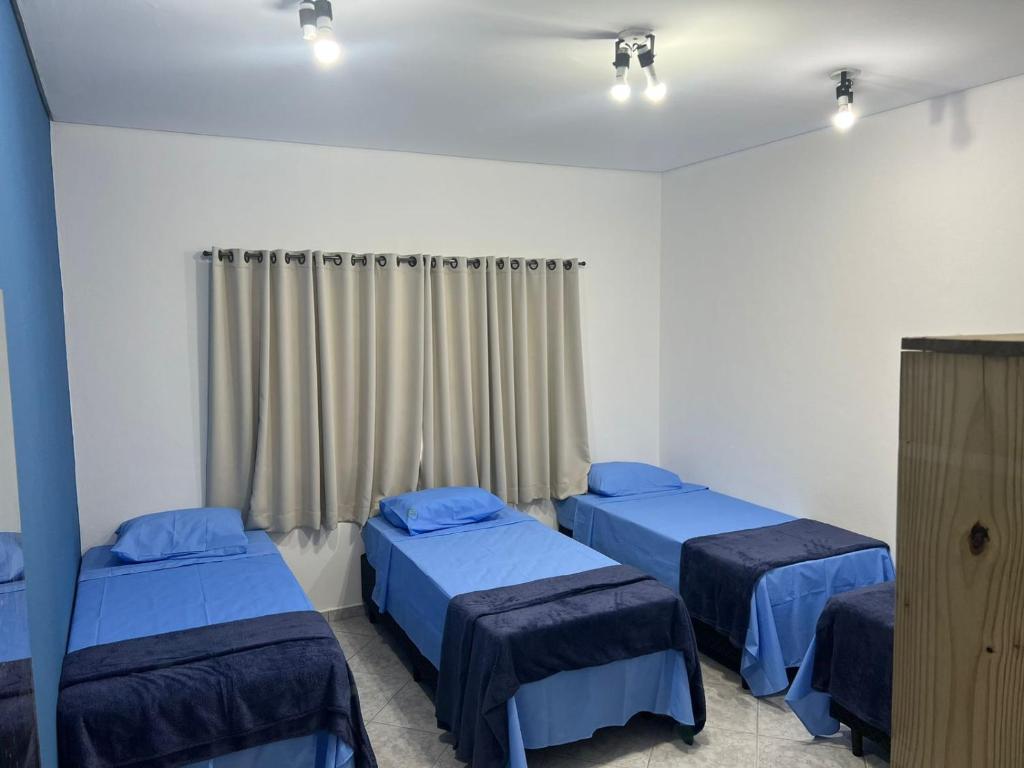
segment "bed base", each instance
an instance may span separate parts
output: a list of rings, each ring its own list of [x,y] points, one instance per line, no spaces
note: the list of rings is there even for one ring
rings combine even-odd
[[[863,758],[864,752],[863,744],[865,737],[881,748],[885,756],[889,756],[891,749],[891,738],[889,734],[865,722],[833,699],[830,705],[830,714],[841,723],[849,727],[851,731],[851,749],[854,756]]]
[[[436,690],[437,671],[429,660],[422,654],[402,628],[390,615],[381,613],[371,598],[376,582],[376,573],[364,553],[360,560],[361,582],[361,593],[366,614],[371,624],[387,627],[391,636],[395,638],[400,651],[399,656],[409,669],[414,681],[427,683],[431,688]]]
[[[380,611],[371,598],[376,582],[376,571],[369,563],[365,553],[360,559],[361,585],[361,593],[366,614],[371,624],[387,627],[390,633],[397,639],[403,661],[409,668],[415,682],[425,682],[435,694],[438,674],[431,662],[422,654],[399,624],[391,616]],[[690,747],[694,744],[695,728],[691,726],[677,723],[677,732],[681,740]],[[654,713],[640,712],[637,716],[646,717],[663,717]]]

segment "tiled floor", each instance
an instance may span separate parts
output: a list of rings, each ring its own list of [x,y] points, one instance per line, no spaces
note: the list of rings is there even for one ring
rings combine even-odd
[[[781,696],[758,701],[741,689],[737,675],[704,658],[703,671],[708,710],[708,725],[691,748],[682,743],[669,721],[640,714],[623,727],[603,729],[589,740],[527,753],[530,768],[683,768],[687,767],[762,768],[872,768],[889,765],[879,754],[869,754],[864,760],[851,755],[848,730],[830,739],[812,739],[786,706]],[[433,705],[427,688],[413,681],[390,632],[370,624],[362,615],[336,621],[332,625],[344,649],[357,682],[363,713],[380,768],[460,768],[463,764],[456,760],[447,734],[435,727]]]

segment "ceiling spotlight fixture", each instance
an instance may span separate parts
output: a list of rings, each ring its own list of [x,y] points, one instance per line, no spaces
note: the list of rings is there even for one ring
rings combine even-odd
[[[611,89],[611,96],[617,101],[624,102],[629,98],[631,91],[627,78],[631,57],[636,56],[646,80],[645,96],[653,102],[661,102],[666,94],[666,86],[657,76],[654,65],[654,34],[646,30],[633,30],[623,31],[615,42],[615,58],[613,64],[615,68],[615,82]]]
[[[304,40],[308,41],[312,41],[316,39],[316,22],[315,5],[313,0],[302,0],[299,5],[299,18]]]
[[[620,38],[615,42],[615,57],[613,63],[615,70],[615,82],[611,89],[611,97],[620,103],[628,100],[631,90],[627,81],[627,77],[631,56],[630,49],[626,42]]]
[[[637,47],[637,57],[647,81],[645,96],[653,102],[659,102],[663,100],[666,94],[666,85],[658,79],[655,69],[654,62],[655,55],[654,50],[654,44],[655,38],[653,34],[646,34],[646,40]]]
[[[330,0],[302,0],[299,4],[299,18],[304,40],[312,42],[315,56],[318,61],[326,65],[332,64],[339,59],[341,51],[340,46],[335,37],[333,27],[333,12]]]
[[[839,130],[844,132],[850,129],[856,120],[856,114],[853,110],[853,79],[860,74],[859,70],[851,68],[845,68],[831,73],[831,78],[837,83],[836,92],[837,110],[832,118],[833,125]]]

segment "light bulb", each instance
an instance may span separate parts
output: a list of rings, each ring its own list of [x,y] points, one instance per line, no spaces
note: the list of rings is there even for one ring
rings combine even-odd
[[[330,31],[321,30],[314,45],[314,53],[318,61],[323,64],[328,65],[335,62],[339,59],[341,51],[340,46]]]
[[[846,131],[856,122],[856,115],[853,110],[851,104],[847,103],[841,103],[838,108],[832,119],[834,126],[841,131]]]
[[[299,5],[299,18],[304,41],[313,41],[316,37],[316,18],[315,5],[313,0],[302,0]]]
[[[660,102],[664,99],[667,91],[665,83],[656,80],[655,82],[649,83],[645,91],[645,96],[654,103]]]
[[[663,100],[666,94],[666,85],[658,79],[655,69],[654,64],[650,63],[642,68],[644,74],[647,82],[644,94],[651,102],[659,102]]]
[[[627,67],[617,67],[616,70],[615,82],[611,89],[611,95],[614,100],[621,102],[625,101],[630,97],[631,89],[626,79]]]

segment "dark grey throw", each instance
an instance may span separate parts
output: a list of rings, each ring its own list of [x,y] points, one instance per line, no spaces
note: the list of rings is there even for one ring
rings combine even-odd
[[[764,574],[773,569],[874,548],[888,548],[884,542],[815,520],[801,519],[777,525],[689,539],[682,544],[679,588],[690,614],[728,637],[734,647],[743,648],[750,618],[750,601],[757,583]]]
[[[0,766],[7,768],[36,768],[39,764],[39,754],[35,714],[31,660],[27,658],[6,662],[0,662]]]
[[[353,748],[357,768],[375,768],[376,762],[364,728],[354,681],[342,651],[329,625],[317,612],[301,611],[266,616],[89,647],[65,656],[58,707],[58,736],[61,765],[89,768],[120,766],[170,768],[281,740],[328,730]]]
[[[834,701],[865,723],[887,734],[891,734],[891,715],[895,602],[895,581],[856,590],[831,598],[820,616],[816,629],[816,648],[811,685],[815,690],[829,694]]]
[[[456,755],[476,768],[504,768],[509,756],[506,703],[522,685],[562,672],[673,649],[684,655],[697,730],[702,730],[705,719],[705,702],[695,640],[686,607],[674,592],[640,571],[627,566],[611,566],[575,574],[460,595],[450,601],[446,616],[435,712],[440,726],[453,732],[457,742]]]

